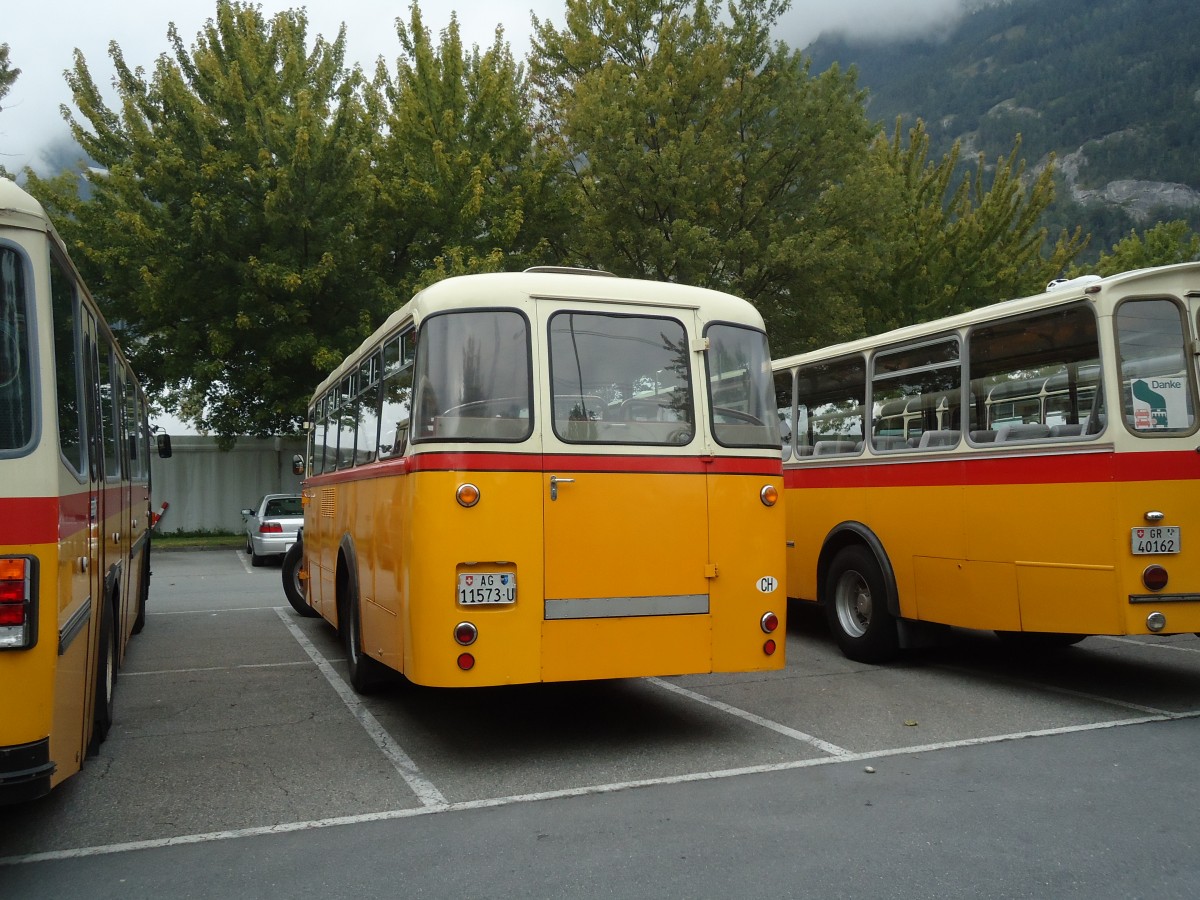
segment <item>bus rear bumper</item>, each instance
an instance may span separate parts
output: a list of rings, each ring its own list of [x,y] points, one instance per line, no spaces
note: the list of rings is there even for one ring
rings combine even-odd
[[[51,787],[51,778],[57,766],[49,757],[49,738],[26,744],[0,747],[0,806],[34,799],[48,793]]]

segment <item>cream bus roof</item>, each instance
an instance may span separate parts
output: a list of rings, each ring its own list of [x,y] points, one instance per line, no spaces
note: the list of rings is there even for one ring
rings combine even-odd
[[[618,277],[584,270],[555,268],[518,272],[467,275],[448,278],[424,289],[393,314],[331,374],[318,387],[312,396],[319,396],[348,373],[356,370],[365,354],[409,319],[418,324],[426,316],[439,310],[502,307],[519,307],[533,299],[548,299],[567,303],[577,301],[693,309],[701,311],[704,319],[739,323],[760,329],[764,328],[762,317],[749,301],[719,291],[670,283]]]
[[[773,365],[778,368],[798,363],[862,352],[886,345],[942,334],[977,323],[1062,304],[1094,294],[1102,296],[1118,287],[1122,289],[1122,296],[1132,289],[1173,293],[1179,296],[1192,291],[1200,291],[1200,262],[1190,262],[1166,266],[1133,270],[1101,278],[1077,278],[1065,283],[1052,284],[1047,291],[1027,297],[1002,301],[959,314],[897,329],[872,336],[774,360]]]
[[[49,219],[40,203],[10,179],[0,177],[0,226],[27,228],[43,231],[50,229]]]

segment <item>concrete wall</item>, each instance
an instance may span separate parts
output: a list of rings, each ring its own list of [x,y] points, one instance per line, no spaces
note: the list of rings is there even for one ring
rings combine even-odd
[[[303,453],[305,443],[299,438],[239,438],[231,451],[218,450],[214,438],[199,436],[172,436],[173,457],[164,460],[152,454],[152,503],[156,512],[165,500],[170,506],[158,528],[159,532],[192,531],[216,531],[241,532],[244,525],[240,509],[254,506],[265,493],[299,493],[300,478],[291,472],[293,454]]]

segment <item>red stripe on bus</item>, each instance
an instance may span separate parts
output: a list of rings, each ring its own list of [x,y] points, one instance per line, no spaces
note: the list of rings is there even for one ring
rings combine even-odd
[[[1118,453],[1103,451],[1087,453],[1057,453],[1033,456],[994,457],[980,456],[839,465],[797,466],[784,468],[785,488],[918,487],[980,485],[1161,481],[1200,479],[1200,454],[1195,451],[1171,451],[1136,453]]]
[[[453,451],[424,453],[397,460],[387,460],[360,466],[353,469],[313,476],[306,482],[311,486],[330,485],[347,481],[416,472],[455,471],[468,472],[545,472],[562,471],[624,473],[758,475],[764,477],[779,477],[782,467],[781,462],[772,458],[643,456],[607,455],[539,454],[477,451],[473,452]]]
[[[59,499],[52,497],[31,498],[0,498],[0,546],[57,543],[59,539]]]

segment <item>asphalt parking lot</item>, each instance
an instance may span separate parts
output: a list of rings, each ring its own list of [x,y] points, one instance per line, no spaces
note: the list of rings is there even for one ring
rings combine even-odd
[[[896,665],[872,668],[843,659],[812,609],[791,610],[785,671],[454,691],[397,686],[376,696],[358,698],[345,682],[341,645],[323,620],[297,617],[283,598],[278,567],[252,568],[241,552],[157,553],[147,628],[132,643],[118,682],[116,723],[98,758],[41,802],[0,809],[0,896],[223,896],[375,896],[399,876],[412,896],[727,896],[740,885],[788,896],[946,896],[973,886],[973,896],[1192,896],[1199,871],[1200,778],[1194,772],[1200,728],[1200,639],[1192,635],[1158,639],[1093,638],[1065,651],[1037,658],[1015,656],[990,635],[957,631],[938,648],[910,652]],[[340,876],[318,861],[356,859]]]

